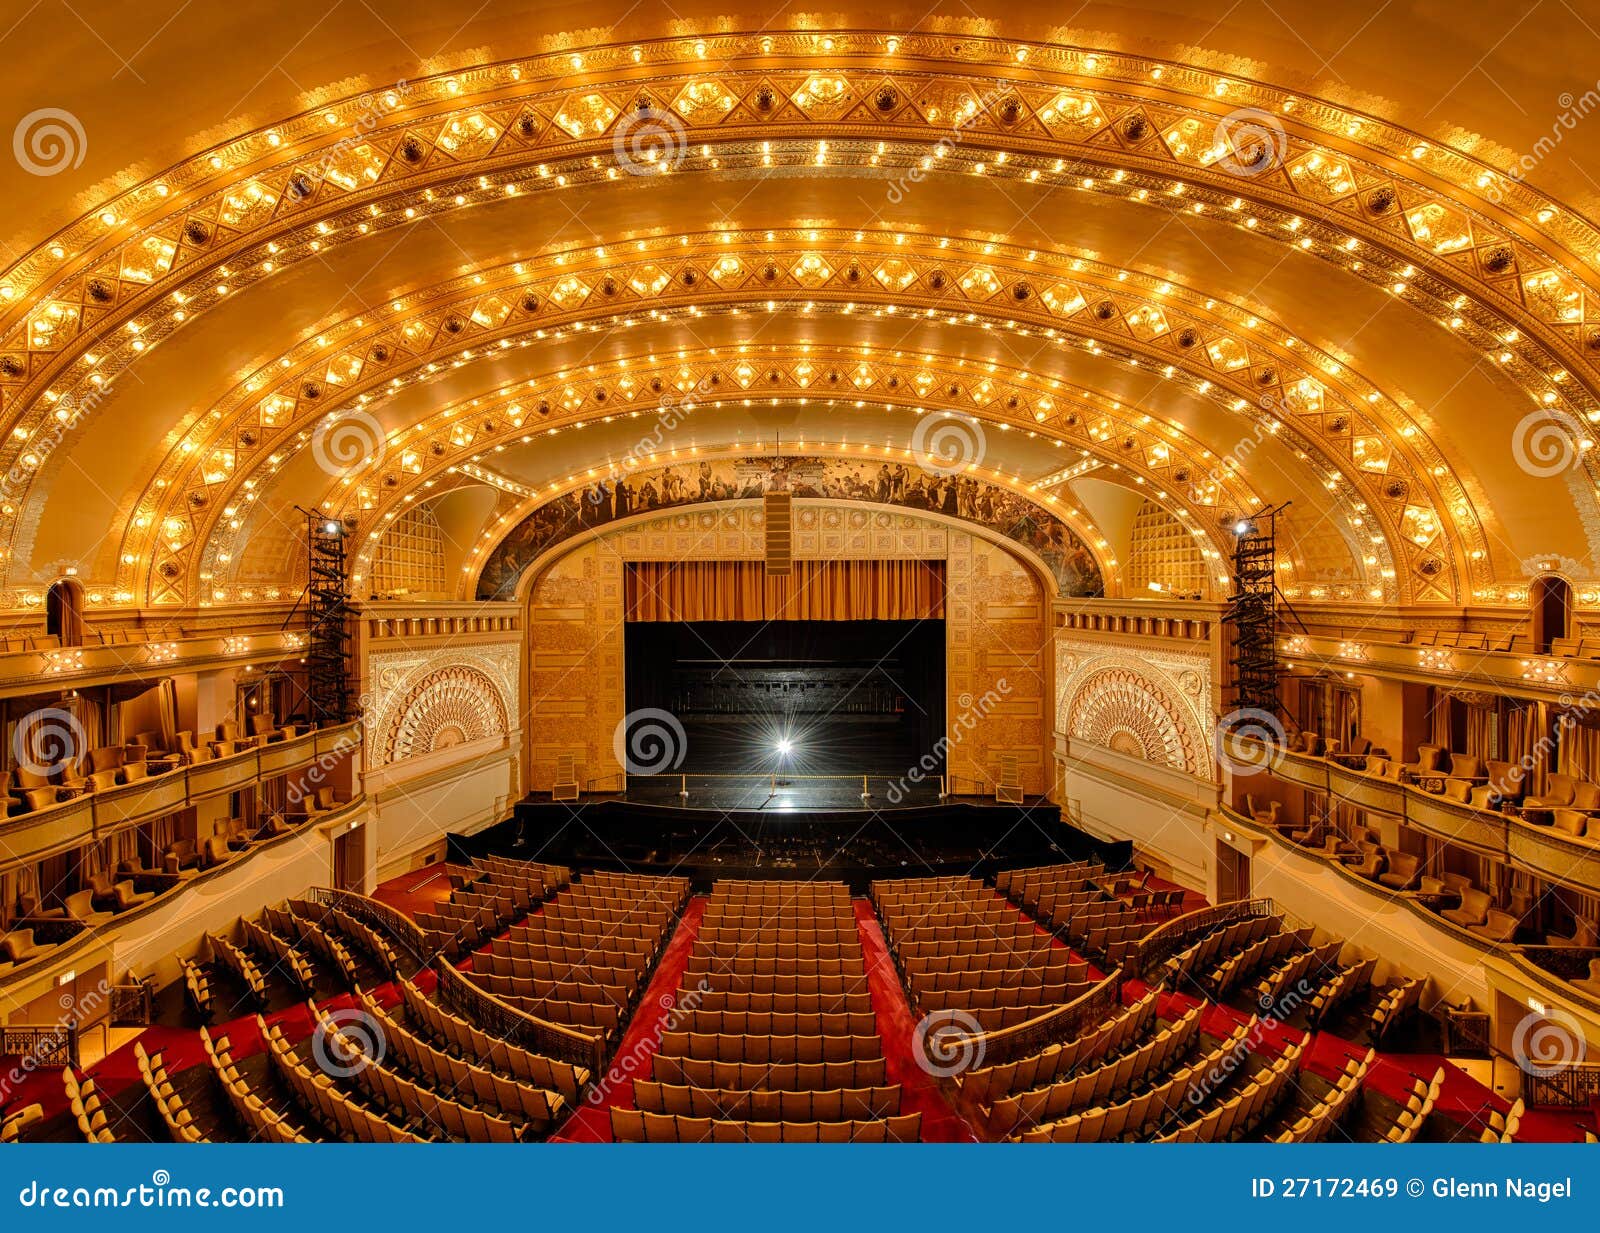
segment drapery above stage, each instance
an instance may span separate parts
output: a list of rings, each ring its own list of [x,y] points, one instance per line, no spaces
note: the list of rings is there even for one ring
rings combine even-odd
[[[768,576],[763,561],[635,562],[626,565],[625,586],[626,620],[637,621],[894,620],[940,619],[944,618],[945,570],[943,561],[899,560],[795,561],[791,575]]]

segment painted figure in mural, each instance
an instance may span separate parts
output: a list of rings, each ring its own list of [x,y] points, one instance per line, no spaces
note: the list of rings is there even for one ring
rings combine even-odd
[[[1090,597],[1104,594],[1104,580],[1093,552],[1063,521],[1028,499],[968,475],[942,476],[909,469],[902,463],[878,465],[813,457],[757,457],[698,462],[691,477],[669,466],[655,472],[597,482],[547,501],[522,520],[493,551],[479,578],[479,599],[505,599],[513,596],[524,570],[544,551],[566,539],[633,514],[701,502],[756,498],[771,490],[788,490],[796,496],[864,501],[934,512],[982,525],[1032,550],[1051,568],[1063,596]]]

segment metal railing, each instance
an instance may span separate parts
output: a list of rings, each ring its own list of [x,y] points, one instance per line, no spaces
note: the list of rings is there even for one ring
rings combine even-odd
[[[1215,905],[1176,917],[1159,925],[1132,945],[1125,960],[1129,971],[1143,976],[1202,936],[1223,925],[1245,918],[1278,915],[1276,907],[1271,899],[1253,898]]]
[[[1524,1068],[1522,1096],[1528,1105],[1579,1108],[1587,1108],[1600,1098],[1600,1063],[1573,1063],[1557,1068],[1540,1068],[1536,1072]]]
[[[152,977],[144,980],[111,986],[111,1025],[118,1027],[145,1027],[151,1024],[153,1012],[154,984]]]
[[[573,1028],[549,1022],[513,1006],[476,985],[470,978],[441,956],[435,962],[440,997],[462,1015],[493,1036],[542,1054],[589,1068],[596,1075],[604,1067],[605,1041]]]
[[[1107,1018],[1119,1005],[1124,971],[1117,969],[1075,1000],[1021,1023],[973,1036],[962,1042],[962,1047],[981,1057],[984,1065],[997,1065],[1041,1051],[1051,1045],[1081,1035],[1086,1028]]]
[[[16,1024],[0,1026],[0,1055],[31,1060],[32,1067],[57,1068],[80,1066],[79,1029],[77,1024],[69,1022],[44,1025]]]

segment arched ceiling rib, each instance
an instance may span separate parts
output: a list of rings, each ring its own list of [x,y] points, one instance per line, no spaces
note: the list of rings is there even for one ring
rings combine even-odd
[[[901,350],[915,355],[922,322],[1029,333],[1037,339],[1044,371],[1006,379],[958,372],[968,361],[951,358],[949,384],[936,377],[940,363],[905,372],[903,386],[880,389],[902,402],[935,396],[972,413],[1034,422],[1105,446],[1109,459],[1134,448],[1128,436],[1093,418],[1093,409],[1057,407],[1063,380],[1050,374],[1049,351],[1082,345],[1099,363],[1138,366],[1212,400],[1227,415],[1216,466],[1194,466],[1192,483],[1248,454],[1263,462],[1259,439],[1282,432],[1358,520],[1369,503],[1394,537],[1440,518],[1434,509],[1454,496],[1464,531],[1471,521],[1460,487],[1431,495],[1444,460],[1406,418],[1403,406],[1330,357],[1289,341],[1278,326],[1235,306],[1096,262],[945,240],[932,260],[884,238],[810,231],[781,235],[699,237],[693,246],[674,238],[562,256],[541,270],[535,262],[479,272],[435,293],[405,297],[398,308],[326,324],[288,356],[272,359],[249,374],[180,440],[129,515],[123,556],[144,561],[158,543],[198,541],[237,500],[241,483],[258,489],[296,443],[314,445],[318,423],[355,410],[382,419],[397,391],[472,362],[506,364],[505,349],[595,323],[595,308],[608,329],[651,324],[674,306],[699,319],[742,306],[769,313],[775,305],[811,323],[826,313],[902,314]],[[597,401],[581,374],[542,372],[520,395],[536,417],[541,406],[571,418],[595,413]],[[810,381],[784,373],[784,388],[803,394]],[[385,428],[393,446],[403,445],[403,418]],[[648,395],[640,386],[616,390],[628,404]],[[1431,536],[1415,553],[1438,551]]]
[[[1599,238],[1582,217],[1469,156],[1354,110],[1202,65],[1160,64],[1128,52],[916,33],[777,32],[610,45],[409,78],[387,90],[332,91],[310,112],[244,131],[157,176],[129,182],[0,275],[0,467],[10,470],[0,509],[11,599],[59,559],[92,560],[102,602],[216,602],[218,566],[239,560],[226,513],[310,445],[326,408],[375,416],[395,449],[424,432],[399,409],[453,366],[557,386],[583,332],[623,330],[630,315],[663,354],[674,331],[737,312],[759,321],[760,343],[800,346],[825,316],[902,314],[904,353],[921,355],[931,333],[972,336],[924,365],[955,409],[1001,421],[1031,414],[1041,436],[1074,437],[1109,467],[1146,406],[1117,407],[1103,434],[1024,387],[1009,408],[948,374],[994,362],[985,334],[1004,330],[1074,356],[1087,372],[1049,379],[1115,404],[1119,364],[1161,373],[1205,422],[1181,429],[1273,500],[1266,463],[1286,445],[1318,483],[1351,544],[1380,537],[1360,599],[1489,600],[1527,557],[1552,548],[1581,557],[1587,544],[1534,542],[1524,490],[1543,477],[1513,474],[1500,443],[1532,415],[1551,415],[1585,481],[1569,493],[1579,515],[1593,512],[1589,422],[1600,410],[1588,347],[1600,328],[1592,285]],[[87,503],[129,531],[110,563],[44,494],[112,443],[100,425],[121,409],[124,462],[103,467],[105,490]],[[869,195],[880,216],[851,235],[839,225]],[[809,388],[791,361],[778,381],[793,399]],[[1240,462],[1238,446],[1271,431],[1280,441]],[[528,228],[518,261],[505,260],[506,237]],[[1471,414],[1493,417],[1494,433],[1463,432]],[[719,208],[731,221],[720,235],[703,230]],[[555,418],[593,416],[580,402]]]

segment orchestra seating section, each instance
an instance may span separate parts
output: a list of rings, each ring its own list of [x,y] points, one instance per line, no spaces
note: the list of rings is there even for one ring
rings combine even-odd
[[[639,997],[689,897],[688,879],[592,872],[560,889],[534,913],[491,940],[486,950],[473,955],[472,983],[499,1001],[547,1022],[566,1026],[613,1045]],[[503,922],[522,914],[510,907],[510,897],[483,889],[485,882],[475,882],[470,891],[452,891],[461,910],[478,914],[460,926],[477,942],[491,937]],[[418,924],[431,918],[430,938],[442,938],[441,924],[454,918],[419,913]],[[515,876],[501,869],[488,876],[505,879]],[[487,924],[488,913],[500,913],[493,925]]]
[[[987,1142],[1435,1141],[1514,1142],[1533,1113],[1482,1093],[1475,1108],[1447,1096],[1447,1066],[1382,1052],[1426,1025],[1423,978],[1394,976],[1376,985],[1377,957],[1282,916],[1268,900],[1251,900],[1176,913],[1148,877],[1078,862],[1000,872],[993,881],[957,876],[879,880],[869,890],[907,1015],[896,1019],[869,982],[863,918],[844,883],[719,880],[694,906],[689,881],[483,858],[445,870],[450,898],[407,915],[379,900],[324,890],[271,907],[207,938],[172,990],[197,1047],[170,1026],[160,1049],[133,1042],[138,1082],[105,1089],[101,1076],[64,1068],[60,1088],[2,1111],[0,1141],[520,1142],[561,1137],[579,1111],[598,1106],[609,1138],[621,1142],[904,1142],[921,1140],[936,1108]],[[610,1091],[596,1083],[649,985],[651,1016]]]
[[[633,1109],[612,1107],[612,1137],[627,1142],[905,1142],[919,1138],[921,1114],[901,1112],[902,1086],[889,1083],[850,895],[843,883],[719,881],[709,897],[674,1002],[677,1010],[653,1058],[651,1078],[632,1080]]]

